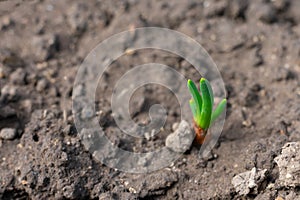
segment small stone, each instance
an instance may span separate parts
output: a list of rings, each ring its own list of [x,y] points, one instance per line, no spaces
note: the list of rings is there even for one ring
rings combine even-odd
[[[31,113],[32,109],[32,101],[30,99],[26,99],[20,102],[20,106],[28,113]]]
[[[228,11],[228,15],[233,18],[243,17],[246,14],[244,13],[247,8],[248,4],[248,0],[230,0],[232,1],[228,1],[228,6],[227,4]]]
[[[104,200],[111,199],[112,198],[110,194],[108,193],[101,193],[98,198],[100,199],[98,200]]]
[[[17,133],[16,129],[12,128],[3,128],[2,130],[1,128],[0,137],[1,138],[5,140],[11,140],[15,139],[16,135],[17,137]]]
[[[1,98],[6,100],[9,101],[13,101],[17,100],[18,96],[17,95],[17,88],[15,86],[9,85],[5,85],[1,90]]]
[[[62,188],[63,194],[64,197],[70,199],[74,199],[75,195],[75,191],[76,191],[74,184],[70,184],[72,185],[68,185]]]
[[[72,134],[71,133],[71,125],[68,124],[63,130],[63,134],[64,133],[68,135]]]
[[[62,152],[61,155],[61,156],[60,160],[63,161],[68,161],[68,156],[66,152]]]
[[[299,156],[300,148],[300,142],[292,142],[288,143],[283,146],[281,154],[274,159],[274,160],[277,164],[279,168],[279,181],[282,186],[289,187],[295,187],[300,186],[300,176],[299,172],[300,166],[300,154]]]
[[[154,129],[152,129],[150,135],[151,138],[154,138],[156,134],[156,130]]]
[[[148,140],[148,142],[151,138],[151,136],[149,132],[145,132],[144,137],[145,135],[146,140]]]
[[[24,61],[15,53],[8,49],[0,49],[0,63],[1,63],[5,66],[7,66],[13,68],[23,67],[24,65]]]
[[[266,169],[262,170],[259,170],[254,167],[251,171],[247,171],[239,174],[233,177],[232,181],[231,181],[236,191],[239,195],[245,196],[249,194],[258,194],[259,191],[257,190],[259,189],[266,178],[266,174],[267,170]]]
[[[247,127],[251,127],[253,123],[252,122],[250,119],[246,119],[248,120],[244,120],[242,123],[243,126]]]
[[[137,193],[136,189],[132,188],[134,187],[129,187],[129,189],[128,189],[130,193],[136,194]]]
[[[179,125],[177,129],[171,134],[166,138],[165,145],[169,148],[175,152],[178,152],[182,153],[188,150],[190,147],[192,143],[194,138],[194,134],[191,130],[191,129],[187,121],[182,120]]]
[[[0,30],[5,30],[10,27],[10,26],[14,24],[14,21],[9,16],[5,16],[1,19],[0,24]]]
[[[267,23],[271,23],[275,21],[276,19],[276,14],[275,9],[268,5],[262,5],[262,6],[257,12],[259,19],[263,22]]]
[[[10,79],[12,83],[17,84],[24,85],[25,83],[26,76],[26,72],[23,70],[25,69],[19,68],[17,69],[10,75]]]
[[[0,63],[0,79],[5,78],[5,73],[2,65]]]
[[[210,4],[209,1],[205,1],[205,5],[204,14],[206,18],[211,18],[216,16],[220,16],[224,14],[225,13],[226,5],[226,1],[219,1],[214,4]]]
[[[36,52],[35,53],[35,58],[38,62],[42,62],[51,58],[58,49],[58,38],[56,35],[52,34],[48,34],[48,35],[37,36],[33,38],[32,43],[32,51]]]
[[[42,79],[40,79],[37,83],[36,88],[38,92],[41,92],[45,90],[48,86],[48,81],[44,78]]]
[[[288,7],[290,2],[288,1],[290,0],[273,0],[271,1],[273,5],[277,10],[282,11],[284,10]]]
[[[276,17],[276,9],[271,4],[263,3],[251,3],[247,12],[247,19],[255,21],[259,20],[265,23],[269,24],[274,22],[277,20]]]
[[[175,122],[177,123],[173,123],[172,126],[172,131],[174,131],[178,128],[179,124],[180,123]]]
[[[0,119],[3,119],[15,116],[17,115],[16,110],[7,105],[8,106],[0,107]]]
[[[41,62],[36,64],[36,68],[40,70],[47,68],[49,66],[48,62]]]
[[[54,86],[52,87],[50,87],[48,91],[49,96],[56,97],[60,96],[59,95],[59,92],[57,88]]]

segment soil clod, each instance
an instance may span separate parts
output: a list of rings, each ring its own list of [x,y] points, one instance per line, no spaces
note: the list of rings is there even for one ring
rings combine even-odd
[[[254,167],[252,170],[241,173],[232,178],[232,183],[236,191],[239,195],[245,195],[243,196],[250,194],[258,194],[260,187],[265,179],[267,170],[266,169],[262,170],[260,170]]]
[[[194,134],[191,130],[190,126],[189,126],[188,122],[182,120],[177,129],[171,134],[167,137],[166,142],[166,146],[172,150],[176,152],[183,152],[187,151],[190,147],[192,143],[194,138]]]

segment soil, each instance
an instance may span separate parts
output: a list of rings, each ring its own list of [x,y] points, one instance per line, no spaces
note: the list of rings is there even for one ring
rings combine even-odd
[[[279,170],[274,158],[279,155],[284,143],[300,140],[300,1],[286,0],[226,0],[140,1],[134,0],[112,1],[71,1],[37,0],[35,1],[5,1],[0,3],[0,85],[1,89],[0,104],[0,129],[10,128],[10,134],[0,139],[0,199],[276,199],[295,199],[300,197],[299,185],[295,187],[282,186],[279,182]],[[72,114],[72,97],[73,83],[78,69],[83,60],[96,45],[108,37],[120,32],[138,27],[156,26],[173,29],[184,33],[198,41],[209,53],[217,65],[222,75],[227,90],[228,104],[226,120],[222,135],[209,160],[199,160],[195,146],[169,167],[147,174],[131,174],[109,168],[94,159],[91,153],[85,149],[76,130]],[[141,152],[148,151],[165,145],[165,139],[172,131],[173,123],[180,123],[180,111],[177,100],[172,93],[165,88],[155,85],[140,88],[133,96],[130,106],[133,119],[138,123],[147,123],[149,106],[158,103],[163,104],[168,111],[168,116],[163,132],[148,140],[131,141],[127,135],[115,136],[120,132],[111,115],[110,100],[113,86],[121,76],[135,65],[152,62],[156,62],[170,66],[196,81],[200,79],[199,74],[183,59],[167,52],[148,50],[142,50],[130,55],[124,55],[111,65],[104,78],[98,82],[96,108],[102,112],[100,122],[109,138],[118,146],[126,150]],[[236,191],[231,181],[235,175],[249,171],[254,168],[267,171],[264,183],[253,193],[242,196]]]

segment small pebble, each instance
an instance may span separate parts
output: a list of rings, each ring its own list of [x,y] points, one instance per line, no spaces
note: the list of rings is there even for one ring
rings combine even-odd
[[[271,7],[271,6],[263,4],[260,8],[257,13],[258,13],[258,16],[261,21],[267,23],[271,23],[275,21],[276,19],[276,14],[274,8]]]
[[[151,137],[149,133],[150,132],[146,132],[144,135],[147,141],[148,139],[148,142],[151,138]]]
[[[0,65],[0,79],[4,78],[5,76],[5,74],[3,69]]]
[[[1,19],[0,24],[0,30],[4,30],[8,28],[10,28],[8,27],[14,24],[14,22],[10,17],[6,16],[5,16]]]
[[[232,1],[228,1],[228,15],[232,17],[232,18],[236,18],[240,17],[244,15],[248,5],[248,1],[246,0],[230,0]]]
[[[190,147],[192,143],[194,138],[194,134],[191,130],[189,125],[188,122],[187,122],[183,120],[181,122],[176,130],[166,138],[165,145],[173,151],[176,152],[182,153],[188,150]]]
[[[5,85],[1,90],[1,98],[3,98],[9,101],[13,101],[17,99],[18,95],[17,97],[17,88],[15,86],[9,85]]]
[[[26,74],[26,72],[21,68],[16,69],[10,76],[10,79],[12,83],[16,84],[23,85],[25,84]]]
[[[16,129],[12,128],[3,128],[2,130],[1,128],[0,137],[1,138],[5,140],[11,140],[15,139],[16,135],[17,137],[17,133]]]
[[[68,124],[63,130],[63,134],[64,133],[68,135],[70,135],[71,131],[71,125]]]
[[[152,137],[150,138],[154,138],[156,134],[156,133],[155,129],[152,129],[151,132],[150,136]]]
[[[48,83],[46,79],[42,79],[38,81],[36,87],[36,88],[38,92],[42,92],[44,90],[48,87]]]
[[[172,131],[174,131],[178,128],[179,124],[180,123],[175,122],[177,123],[173,123],[172,126]]]
[[[273,0],[271,1],[275,8],[281,11],[282,11],[287,8],[290,2],[288,1],[290,0]]]
[[[37,62],[42,62],[51,58],[52,58],[55,53],[56,51],[57,53],[58,42],[58,38],[56,35],[52,34],[48,34],[48,35],[37,36],[33,37],[32,41],[31,42],[32,46],[32,50],[35,52],[34,56]]]

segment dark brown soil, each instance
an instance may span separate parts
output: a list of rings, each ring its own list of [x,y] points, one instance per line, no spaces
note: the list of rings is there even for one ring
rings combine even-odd
[[[284,144],[289,141],[300,141],[300,0],[228,0],[140,1],[134,0],[112,1],[70,1],[39,0],[41,1],[6,1],[0,3],[0,128],[16,128],[16,136],[10,140],[0,140],[0,199],[274,199],[278,197],[284,198],[290,193],[300,195],[299,188],[288,188],[277,186],[278,174],[278,167],[274,161]],[[207,161],[198,160],[197,151],[194,147],[170,167],[147,174],[131,174],[108,168],[94,159],[91,153],[85,150],[76,131],[72,114],[72,95],[73,83],[79,66],[90,51],[103,40],[112,35],[133,28],[146,26],[155,26],[173,29],[186,34],[198,41],[210,54],[221,72],[226,88],[229,101],[225,126],[218,144],[213,150],[213,156]],[[165,88],[156,85],[138,89],[132,98],[131,111],[134,120],[141,123],[148,120],[148,110],[151,105],[161,103],[168,111],[168,116],[164,131],[151,140],[132,141],[127,136],[115,137],[119,130],[111,115],[110,100],[113,86],[120,77],[133,66],[145,63],[156,62],[171,66],[193,80],[199,80],[199,74],[183,59],[163,51],[141,50],[132,55],[123,56],[111,65],[104,79],[100,80],[98,86],[96,108],[103,113],[100,121],[110,139],[120,147],[130,151],[144,152],[164,145],[166,136],[172,132],[172,125],[180,120],[180,111],[177,100],[172,93]],[[268,170],[266,182],[257,193],[243,197],[236,193],[231,181],[235,175],[252,169],[254,167]]]

